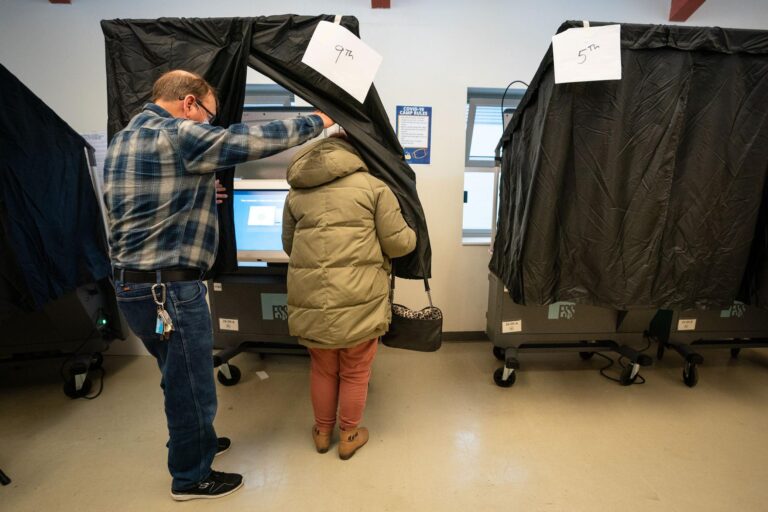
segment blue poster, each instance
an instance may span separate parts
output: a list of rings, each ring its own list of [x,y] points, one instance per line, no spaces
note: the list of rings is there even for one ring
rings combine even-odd
[[[404,150],[404,158],[409,165],[418,164],[430,164],[431,148],[431,121],[432,107],[416,106],[397,106],[397,112],[396,131],[398,139]]]

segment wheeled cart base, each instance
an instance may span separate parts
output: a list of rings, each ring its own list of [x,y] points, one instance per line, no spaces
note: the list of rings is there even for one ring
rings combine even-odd
[[[226,386],[232,386],[239,382],[242,375],[238,367],[229,363],[230,359],[243,352],[307,355],[307,349],[299,344],[296,337],[290,336],[287,319],[287,291],[286,278],[287,266],[256,268],[234,274],[224,274],[208,284],[211,290],[210,300],[214,334],[214,347],[222,349],[213,355],[214,367],[218,367],[217,378],[220,383]]]
[[[283,354],[304,355],[308,354],[306,348],[300,345],[296,344],[265,342],[243,342],[236,346],[222,350],[213,356],[214,367],[218,368],[217,379],[222,385],[228,386],[232,386],[236,384],[240,381],[242,375],[240,369],[236,366],[229,363],[229,360],[243,352],[255,352],[261,357],[263,353],[278,354]]]
[[[522,344],[516,347],[504,347],[494,346],[493,353],[498,360],[503,361],[504,365],[495,371],[493,377],[496,384],[501,387],[511,387],[516,381],[516,371],[520,369],[520,364],[518,358],[519,351],[536,352],[565,351],[578,352],[581,360],[589,360],[597,352],[615,352],[628,359],[630,363],[623,369],[619,380],[621,384],[626,386],[634,383],[642,366],[651,366],[652,358],[625,345],[620,345],[610,340],[602,340],[600,341],[582,341],[575,343],[542,343]]]
[[[500,387],[509,387],[515,383],[516,373],[520,368],[518,356],[520,352],[544,352],[563,351],[578,352],[582,360],[590,359],[596,352],[614,352],[628,359],[630,364],[625,367],[618,381],[623,385],[633,384],[639,375],[640,367],[652,365],[652,358],[639,352],[629,345],[642,343],[646,339],[648,327],[657,310],[647,309],[635,310],[627,312],[565,302],[544,306],[521,306],[512,301],[500,280],[489,272],[489,296],[486,332],[493,345],[493,354],[505,364],[493,373],[494,382]]]
[[[0,360],[3,363],[11,363],[21,361],[67,358],[62,368],[63,388],[65,395],[71,398],[81,398],[87,396],[93,386],[89,375],[92,370],[99,370],[103,364],[103,356],[101,352],[68,352],[53,351],[49,352],[29,354],[17,354],[12,357]]]
[[[113,286],[107,278],[94,283],[85,284],[63,295],[58,299],[47,303],[39,310],[12,315],[0,321],[0,363],[64,358],[65,362],[62,372],[64,394],[72,398],[84,397],[90,392],[91,384],[88,371],[101,368],[103,360],[102,352],[108,349],[109,343],[116,338],[124,339]]]
[[[763,310],[735,302],[730,308],[723,310],[660,311],[652,323],[651,334],[658,340],[657,359],[662,360],[666,349],[672,349],[683,357],[684,365],[682,374],[683,382],[689,387],[696,386],[699,379],[698,366],[704,363],[704,357],[696,350],[700,348],[723,348],[730,349],[732,357],[737,358],[742,348],[759,348],[768,347],[768,314]]]

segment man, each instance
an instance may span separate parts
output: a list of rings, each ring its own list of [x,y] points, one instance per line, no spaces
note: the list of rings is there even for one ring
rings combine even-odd
[[[217,404],[212,364],[213,337],[210,313],[205,298],[207,290],[200,277],[213,264],[218,242],[215,171],[254,159],[265,157],[309,140],[335,123],[322,113],[253,127],[238,123],[226,129],[210,125],[218,109],[214,90],[202,77],[179,69],[163,74],[154,84],[151,101],[111,140],[105,164],[105,195],[110,227],[109,243],[118,303],[128,323],[160,365],[169,433],[168,467],[172,476],[171,495],[176,500],[223,497],[242,487],[242,475],[213,471],[210,466],[215,455],[229,447],[229,439],[217,438],[213,425]]]

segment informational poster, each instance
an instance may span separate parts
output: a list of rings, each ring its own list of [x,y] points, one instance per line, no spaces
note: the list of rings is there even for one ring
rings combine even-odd
[[[318,24],[302,59],[303,63],[317,71],[343,89],[363,104],[382,61],[382,57],[348,30],[340,25],[321,20]]]
[[[101,132],[92,132],[80,134],[93,149],[93,152],[87,150],[91,177],[96,197],[101,211],[104,224],[106,231],[109,232],[107,215],[105,206],[103,202],[104,186],[104,165],[108,147],[108,139],[106,130]]]
[[[571,28],[552,37],[552,43],[555,79],[555,84],[578,82],[609,80],[620,80],[622,75],[620,44],[620,25],[608,25],[596,27]]]
[[[403,147],[405,160],[409,165],[416,164],[430,164],[431,150],[431,127],[432,107],[420,106],[397,106],[397,116],[396,129],[398,140]]]
[[[91,165],[94,169],[93,176],[97,190],[100,194],[103,188],[104,164],[108,146],[108,140],[106,130],[101,132],[92,132],[79,134],[90,144],[94,151],[92,155]]]

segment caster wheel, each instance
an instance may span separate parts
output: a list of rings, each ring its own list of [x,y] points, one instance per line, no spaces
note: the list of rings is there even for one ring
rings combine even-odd
[[[92,354],[91,358],[90,367],[94,369],[98,369],[102,367],[103,363],[103,356],[102,354],[97,352],[97,353]]]
[[[80,398],[86,396],[90,392],[92,384],[90,379],[86,377],[83,382],[82,387],[78,390],[76,389],[75,376],[70,376],[65,382],[63,388],[65,395],[73,399]]]
[[[592,359],[594,355],[594,352],[579,352],[579,356],[582,360],[586,361]]]
[[[734,358],[738,358],[741,349],[739,348],[732,348],[731,350],[730,348],[731,357]]]
[[[493,348],[493,354],[497,360],[502,361],[504,361],[505,355],[505,349],[501,347],[495,346]]]
[[[503,380],[504,369],[505,368],[501,367],[494,371],[493,377],[495,384],[500,387],[511,387],[515,383],[516,377],[516,373],[514,370],[507,379],[508,380]]]
[[[693,387],[697,385],[698,381],[698,372],[696,364],[692,363],[686,363],[683,372],[683,380],[685,384],[689,387]]]
[[[238,367],[231,365],[227,365],[229,369],[229,375],[228,377],[223,369],[219,369],[217,373],[217,378],[220,383],[226,386],[232,386],[236,384],[240,381],[241,377],[241,373]]]
[[[628,386],[634,383],[637,377],[637,372],[634,371],[635,364],[629,363],[623,370],[620,376],[620,384],[624,386]]]

